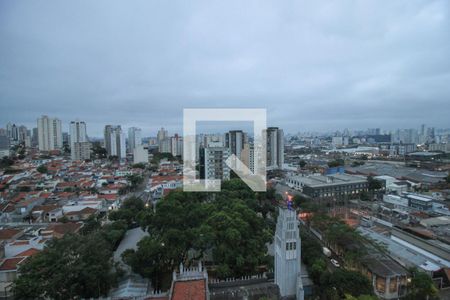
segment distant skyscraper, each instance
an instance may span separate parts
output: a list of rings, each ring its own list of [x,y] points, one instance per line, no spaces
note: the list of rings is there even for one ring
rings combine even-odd
[[[171,136],[171,152],[173,156],[182,156],[183,154],[183,138],[179,136],[177,135],[179,134],[175,134],[172,138]]]
[[[169,138],[168,133],[169,132],[162,127],[158,132],[157,134],[157,138],[158,142],[162,141],[168,138]]]
[[[74,160],[81,160],[90,159],[90,144],[88,141],[87,135],[86,126],[85,122],[81,121],[72,121],[70,125],[70,137],[71,159]]]
[[[276,169],[282,169],[284,162],[284,135],[283,130],[276,127],[270,127],[266,129],[267,137],[267,170]]]
[[[28,134],[28,132],[26,126],[22,125],[18,127],[17,136],[17,140],[20,142],[25,142],[27,138]]]
[[[128,129],[128,144],[130,153],[133,153],[133,151],[136,147],[141,145],[142,143],[141,130],[140,128],[132,127]]]
[[[291,297],[295,296],[297,300],[304,300],[304,295],[301,277],[301,243],[297,218],[295,211],[283,208],[279,208],[279,212],[274,240],[275,252],[275,265],[275,283],[279,286],[281,297]]]
[[[6,156],[9,156],[10,154],[10,140],[8,136],[4,135],[0,135],[0,159]]]
[[[36,127],[32,129],[31,146],[34,147],[38,145],[38,128]]]
[[[171,139],[169,138],[165,138],[161,140],[158,140],[158,149],[160,153],[172,153],[172,146]]]
[[[6,135],[8,138],[12,138],[12,130],[13,124],[10,122],[8,122],[6,126]]]
[[[254,145],[249,143],[247,143],[244,145],[244,149],[242,149],[241,154],[241,160],[250,170],[250,171],[254,173],[255,171],[255,164],[254,149]]]
[[[104,141],[105,149],[107,150],[108,156],[116,156],[120,159],[126,158],[126,151],[125,134],[123,133],[120,125],[116,126],[110,125],[106,125],[104,132]]]
[[[38,136],[38,142],[39,150],[42,151],[60,150],[63,144],[62,140],[61,121],[56,118],[50,118],[44,115],[37,120]]]
[[[231,154],[232,154],[236,155],[241,161],[243,158],[241,154],[241,153],[245,146],[245,144],[248,144],[248,138],[246,134],[241,130],[232,130],[234,131],[229,131],[225,136],[226,145],[230,150]]]

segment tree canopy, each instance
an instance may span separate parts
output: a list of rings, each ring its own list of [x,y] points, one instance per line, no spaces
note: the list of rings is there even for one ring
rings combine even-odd
[[[239,179],[233,179],[223,183],[221,193],[185,193],[181,191],[172,192],[156,205],[156,213],[149,209],[140,219],[141,226],[151,234],[140,241],[137,250],[131,250],[124,253],[124,261],[130,265],[134,271],[152,280],[155,286],[160,287],[165,274],[169,273],[181,262],[188,266],[198,259],[204,259],[206,253],[212,256],[216,276],[222,278],[254,273],[258,266],[267,263],[266,256],[266,243],[271,241],[272,237],[273,223],[272,218],[274,210],[267,203],[271,202],[274,195],[272,191],[265,193],[256,193],[252,191]]]
[[[435,299],[439,299],[438,295],[438,291],[433,282],[432,278],[427,274],[413,267],[410,271],[412,277],[411,281],[408,285],[408,294],[406,299],[427,299],[431,300]]]
[[[41,252],[32,257],[20,267],[20,275],[14,282],[13,289],[16,299],[64,299],[87,298],[105,296],[116,282],[119,274],[112,261],[112,246],[97,232],[89,235],[67,235],[60,239],[55,239]]]
[[[120,220],[124,222],[129,226],[134,223],[138,223],[140,217],[144,215],[145,211],[144,212],[145,207],[144,202],[139,198],[133,196],[125,199],[121,206],[119,210],[111,211],[109,214],[109,219],[114,221],[118,221]]]
[[[36,170],[40,173],[47,173],[48,171],[47,167],[45,165],[42,165],[38,166]]]

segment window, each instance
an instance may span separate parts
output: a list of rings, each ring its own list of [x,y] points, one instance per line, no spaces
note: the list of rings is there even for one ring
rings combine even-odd
[[[287,242],[286,245],[286,249],[287,251],[296,250],[296,242]]]
[[[397,291],[397,277],[393,277],[391,278],[390,279],[389,292],[392,293],[398,292]]]
[[[386,289],[385,284],[385,278],[381,277],[378,277],[377,275],[376,282],[376,290],[380,293],[384,294]]]

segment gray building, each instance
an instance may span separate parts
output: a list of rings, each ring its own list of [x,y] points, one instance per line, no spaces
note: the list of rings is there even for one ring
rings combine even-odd
[[[5,156],[9,156],[10,154],[10,150],[9,137],[4,135],[0,135],[0,158],[2,158]]]
[[[248,143],[248,138],[246,134],[241,130],[232,130],[225,134],[226,147],[230,149],[231,154],[235,154],[238,158],[242,160],[242,156],[241,153],[243,150],[246,143]]]
[[[226,161],[230,155],[230,150],[225,147],[208,147],[200,149],[200,178],[205,179],[213,179],[230,180],[230,169],[226,163]]]
[[[299,234],[299,224],[295,211],[283,208],[279,208],[279,212],[274,240],[275,256],[275,282],[279,287],[281,297],[296,297],[297,300],[304,300],[304,294],[301,275],[301,242]]]
[[[344,174],[333,174],[335,175],[301,176],[291,176],[286,179],[287,185],[297,190],[310,197],[317,198],[334,198],[338,199],[349,198],[357,198],[361,192],[367,191],[368,187],[367,177]]]
[[[270,127],[266,129],[267,145],[267,161],[266,166],[268,170],[278,169],[282,169],[284,162],[284,135],[283,130],[276,127]]]

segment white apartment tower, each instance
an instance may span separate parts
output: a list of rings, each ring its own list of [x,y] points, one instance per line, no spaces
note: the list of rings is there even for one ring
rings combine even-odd
[[[86,126],[85,122],[81,121],[72,121],[70,124],[70,137],[71,159],[74,160],[81,160],[90,159],[90,144],[88,140]]]
[[[226,163],[226,161],[230,155],[230,150],[225,147],[208,147],[202,149],[200,153],[200,159],[201,163],[200,168],[200,177],[204,179],[213,179],[230,180],[230,169]]]
[[[163,127],[158,131],[157,136],[158,143],[168,138],[169,138],[168,133],[167,129],[166,131]]]
[[[270,127],[266,129],[267,139],[267,163],[266,165],[268,170],[278,169],[282,169],[284,162],[284,135],[283,130],[276,127]]]
[[[281,297],[296,297],[297,300],[303,300],[304,296],[303,287],[301,279],[301,240],[300,240],[298,223],[296,211],[280,207],[277,222],[274,240],[275,250],[275,261],[274,265],[275,269],[275,282],[279,287]]]
[[[46,151],[57,150],[61,149],[63,145],[62,138],[61,121],[56,118],[50,118],[44,115],[37,120],[38,136],[38,147],[40,151]]]
[[[183,139],[177,134],[174,135],[174,136],[170,138],[171,142],[171,154],[174,156],[183,156]]]
[[[116,156],[120,159],[126,158],[126,149],[125,134],[123,133],[120,125],[116,126],[110,125],[106,125],[104,132],[104,141],[105,149],[107,150],[108,156]]]
[[[142,145],[142,141],[141,130],[140,128],[132,127],[128,129],[128,142],[129,150],[132,154],[133,152],[133,150],[138,146]]]

